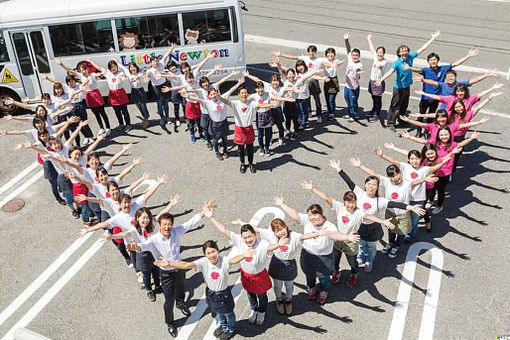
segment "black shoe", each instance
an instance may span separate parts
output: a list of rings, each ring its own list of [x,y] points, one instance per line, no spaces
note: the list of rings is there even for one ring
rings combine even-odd
[[[219,338],[227,329],[225,328],[221,325],[217,327],[213,333],[213,335],[217,338]]]
[[[176,133],[178,132],[177,125],[174,124],[173,130],[175,134]]]
[[[76,210],[72,210],[72,217],[76,219],[79,219],[80,217],[80,213]]]
[[[405,245],[408,245],[412,243],[410,239],[406,238],[404,238],[404,241],[403,241]]]
[[[178,332],[178,331],[176,327],[172,325],[167,325],[168,328],[167,328],[170,335],[175,338],[176,336],[177,338]]]
[[[59,197],[57,200],[57,202],[61,205],[65,206],[66,204],[65,200]]]
[[[150,301],[155,302],[156,300],[156,296],[155,292],[151,290],[152,291],[148,291],[147,294],[147,296]]]
[[[422,136],[422,130],[421,128],[417,128],[416,131],[415,137],[421,138]]]
[[[220,339],[221,340],[228,340],[232,338],[235,334],[234,332],[228,329],[226,330],[221,334]]]
[[[191,312],[188,307],[185,303],[181,303],[183,304],[178,305],[178,307],[184,315],[188,317],[189,316],[191,315]]]
[[[160,286],[156,286],[154,290],[155,295],[156,294],[160,294],[163,293],[162,287]]]
[[[255,169],[254,165],[250,164],[249,167],[251,173],[254,174],[256,173],[256,167]]]
[[[245,164],[241,164],[240,169],[240,171],[243,175],[246,171],[246,166]]]

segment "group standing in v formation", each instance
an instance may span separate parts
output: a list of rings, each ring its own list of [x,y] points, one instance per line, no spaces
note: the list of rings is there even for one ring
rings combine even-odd
[[[345,284],[355,287],[362,266],[365,272],[372,271],[377,252],[377,244],[387,229],[387,242],[381,252],[394,259],[403,245],[416,239],[420,219],[424,217],[426,231],[431,232],[431,215],[439,214],[443,208],[447,187],[457,167],[463,148],[479,136],[476,131],[466,138],[467,129],[485,123],[489,118],[473,121],[478,112],[493,98],[502,93],[493,91],[503,87],[497,84],[477,94],[471,94],[468,87],[496,73],[492,72],[459,82],[454,68],[478,54],[477,48],[451,64],[439,65],[439,54],[428,54],[429,67],[415,68],[412,61],[428,48],[439,35],[437,30],[424,45],[413,53],[407,45],[397,47],[398,60],[389,69],[383,46],[375,48],[370,34],[366,39],[374,58],[368,88],[374,104],[367,120],[380,122],[385,80],[395,72],[396,77],[385,126],[394,131],[398,121],[416,126],[416,137],[405,131],[400,136],[424,145],[421,149],[405,150],[391,143],[384,143],[385,148],[408,158],[401,162],[378,147],[373,152],[390,163],[383,175],[366,167],[359,158],[350,158],[351,166],[369,174],[362,186],[356,185],[346,173],[340,161],[331,159],[328,164],[338,173],[349,189],[337,200],[305,181],[300,186],[321,198],[337,215],[336,224],[326,220],[321,204],[311,204],[304,214],[287,205],[281,196],[275,196],[272,201],[303,229],[303,233],[294,232],[283,219],[274,218],[269,228],[260,228],[236,219],[233,224],[242,225],[238,233],[231,231],[214,216],[215,200],[205,202],[200,212],[182,224],[175,223],[171,210],[180,200],[179,194],[172,197],[168,205],[155,216],[145,204],[168,179],[164,174],[154,180],[152,173],[146,172],[123,190],[124,178],[143,161],[139,156],[115,178],[108,175],[112,167],[133,145],[127,144],[104,164],[93,150],[110,135],[111,126],[97,82],[100,77],[105,77],[109,87],[108,102],[113,108],[118,121],[117,133],[128,133],[132,127],[127,104],[131,102],[122,84],[129,81],[132,101],[142,113],[144,130],[150,126],[144,82],[151,82],[162,127],[169,122],[169,97],[174,105],[174,131],[178,131],[181,122],[180,111],[184,111],[191,142],[203,140],[220,161],[227,158],[228,110],[232,110],[234,118],[234,143],[238,145],[242,172],[256,173],[254,162],[255,120],[260,156],[271,155],[273,124],[278,128],[278,145],[294,142],[303,129],[310,128],[311,97],[315,103],[316,124],[324,124],[336,116],[336,97],[340,89],[338,69],[346,61],[337,59],[335,48],[326,48],[325,57],[318,57],[315,45],[307,48],[308,55],[293,56],[276,51],[270,64],[279,70],[280,78],[275,74],[266,82],[248,72],[228,91],[221,93],[219,85],[238,75],[235,71],[213,85],[207,77],[222,67],[218,64],[204,77],[199,72],[210,60],[211,54],[197,65],[167,63],[173,47],[160,59],[153,56],[149,70],[142,71],[134,62],[125,67],[112,59],[105,69],[91,60],[80,62],[74,70],[56,60],[69,73],[63,83],[48,76],[43,78],[53,83],[53,95],[43,94],[39,104],[11,101],[16,105],[35,112],[33,117],[4,116],[31,124],[35,128],[21,131],[0,131],[0,135],[25,135],[30,141],[16,145],[15,149],[35,149],[56,201],[68,207],[74,218],[82,218],[84,225],[77,236],[104,229],[103,239],[113,241],[129,267],[135,267],[139,281],[144,284],[149,299],[154,302],[158,293],[164,293],[165,322],[171,335],[177,336],[173,310],[175,304],[186,317],[191,314],[185,300],[186,270],[194,269],[202,273],[206,287],[207,302],[219,325],[214,334],[217,338],[230,339],[236,332],[234,301],[228,283],[230,265],[241,264],[241,284],[246,291],[252,311],[248,322],[263,326],[268,302],[267,290],[274,289],[277,313],[290,316],[293,312],[294,281],[298,272],[297,256],[306,278],[307,298],[325,304],[332,285],[340,281],[340,257],[344,254],[352,271]],[[238,249],[234,256],[221,256],[217,242],[209,239],[201,246],[205,257],[192,262],[182,261],[180,251],[181,237],[205,218]],[[351,122],[359,120],[358,105],[362,67],[360,49],[350,47],[350,34],[344,34],[347,57],[344,92],[347,109],[344,118]],[[422,95],[416,121],[406,117],[412,81],[423,82],[423,90],[415,93]],[[86,108],[94,114],[99,127],[96,139],[88,125]],[[255,81],[255,93],[250,94],[243,84],[245,77]],[[131,196],[144,183],[151,183],[144,193],[134,201]],[[296,60],[295,67],[282,66],[280,58]],[[320,81],[327,109],[322,111]],[[231,96],[237,89],[240,99],[232,100]],[[84,136],[84,148],[80,147],[79,134]],[[488,96],[477,107],[473,107],[483,96]],[[379,194],[381,184],[384,188],[384,197]],[[88,63],[94,67],[95,71],[90,73]]]

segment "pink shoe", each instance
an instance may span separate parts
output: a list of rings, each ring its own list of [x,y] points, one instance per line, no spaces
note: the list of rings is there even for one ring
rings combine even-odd
[[[332,282],[330,283],[335,284],[339,282],[340,275],[340,271],[336,271],[332,276],[331,278]]]
[[[326,302],[328,296],[328,292],[324,291],[320,291],[319,295],[317,299],[317,302],[322,305]]]

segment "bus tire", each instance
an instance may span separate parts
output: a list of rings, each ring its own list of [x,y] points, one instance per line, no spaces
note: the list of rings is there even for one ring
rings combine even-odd
[[[6,88],[0,88],[0,112],[2,115],[5,114],[15,114],[17,110],[16,111],[17,107],[13,104],[9,105],[5,104],[5,100],[11,98],[15,100],[16,101],[20,101],[21,99],[18,94],[14,91]]]

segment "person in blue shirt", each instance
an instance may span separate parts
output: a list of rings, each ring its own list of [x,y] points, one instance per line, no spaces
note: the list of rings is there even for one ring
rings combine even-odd
[[[471,48],[467,55],[466,55],[450,64],[443,65],[439,65],[440,58],[438,54],[434,52],[431,53],[426,57],[430,67],[419,68],[415,67],[408,67],[413,72],[418,73],[423,76],[423,79],[432,80],[438,82],[444,82],[447,72],[469,60],[470,58],[478,55],[479,49],[475,48]],[[435,113],[438,106],[439,102],[428,97],[422,96],[419,105],[419,112],[422,114],[431,113]],[[440,87],[436,87],[424,82],[423,85],[423,92],[440,95]],[[420,137],[422,134],[422,129],[418,128],[416,135]],[[422,118],[418,118],[419,121],[422,121]]]
[[[489,77],[497,76],[497,71],[493,70],[481,75],[474,77],[469,80],[465,81],[457,81],[457,74],[454,70],[450,70],[445,73],[445,81],[436,81],[431,79],[427,79],[422,76],[415,76],[413,80],[421,82],[428,85],[428,88],[434,89],[437,93],[430,91],[423,91],[425,92],[442,96],[447,96],[455,94],[455,89],[458,84],[463,84],[469,87],[470,86],[479,82]]]
[[[410,94],[410,87],[412,84],[412,71],[408,68],[413,66],[414,59],[431,45],[434,40],[441,34],[439,30],[432,34],[430,39],[421,47],[416,52],[410,52],[410,48],[406,45],[400,45],[397,50],[398,59],[393,64],[391,69],[375,84],[379,85],[396,71],[395,85],[394,83],[393,94],[387,116],[387,126],[391,131],[395,131],[396,118],[400,115],[404,115],[408,107]]]

